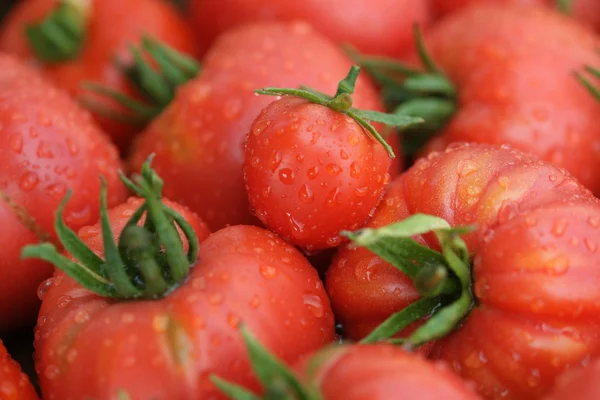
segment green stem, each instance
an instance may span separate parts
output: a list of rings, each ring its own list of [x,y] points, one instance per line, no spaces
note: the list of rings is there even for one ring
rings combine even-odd
[[[77,261],[73,261],[60,254],[53,245],[47,244],[24,247],[23,257],[43,259],[52,263],[86,288],[102,296],[123,299],[145,298],[152,299],[164,296],[185,279],[198,254],[198,238],[190,224],[174,210],[163,204],[161,200],[162,179],[150,168],[150,160],[143,165],[141,174],[135,177],[135,182],[121,175],[124,183],[145,200],[129,219],[116,242],[113,237],[106,201],[106,184],[103,179],[100,200],[100,217],[104,250],[104,261],[99,257],[71,230],[64,224],[62,216],[65,205],[71,195],[70,191],[58,208],[55,226],[59,238],[64,247]],[[189,248],[186,254],[177,226],[183,232]],[[152,221],[142,227],[138,224],[145,212],[147,221]]]
[[[560,12],[566,14],[566,15],[570,15],[572,14],[573,6],[573,1],[571,0],[554,0],[556,9]]]
[[[140,46],[129,46],[134,62],[127,64],[115,58],[114,62],[142,100],[138,100],[111,88],[92,82],[83,83],[83,88],[101,97],[110,99],[118,104],[122,109],[110,107],[87,96],[81,99],[82,104],[87,108],[104,117],[137,126],[143,126],[160,114],[164,108],[168,106],[174,98],[178,87],[195,78],[199,73],[201,68],[199,63],[192,58],[183,54],[161,42],[149,36],[143,36]],[[154,63],[156,67],[150,63]]]
[[[578,80],[594,98],[600,101],[600,87],[596,84],[595,84],[581,72],[576,72],[575,76]],[[594,68],[590,66],[586,66],[583,71],[596,80],[600,79],[600,69]]]
[[[360,66],[354,65],[350,69],[346,77],[338,83],[338,88],[335,95],[331,97],[307,87],[303,87],[299,89],[287,88],[266,88],[256,91],[256,94],[278,96],[293,96],[302,98],[314,103],[327,107],[351,117],[385,148],[391,158],[396,157],[392,148],[369,122],[378,122],[389,126],[393,126],[401,128],[406,128],[413,125],[422,123],[423,119],[419,117],[410,117],[399,113],[393,114],[388,114],[375,111],[361,110],[352,107],[352,95],[354,91],[356,82],[360,72]]]
[[[86,29],[90,11],[90,3],[86,1],[76,0],[62,0],[48,16],[39,23],[28,25],[25,31],[29,44],[37,58],[46,63],[58,63],[76,58],[81,51],[85,43],[85,39]]]

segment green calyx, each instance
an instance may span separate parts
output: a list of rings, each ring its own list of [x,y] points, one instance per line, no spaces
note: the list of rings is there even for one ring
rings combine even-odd
[[[134,61],[127,64],[115,58],[115,64],[128,80],[139,96],[141,100],[138,100],[111,88],[96,83],[88,82],[83,84],[84,88],[95,94],[116,102],[123,110],[108,106],[86,96],[82,99],[82,103],[90,110],[107,118],[131,125],[138,126],[144,126],[162,112],[165,107],[169,105],[175,96],[177,88],[197,76],[201,68],[200,64],[192,58],[183,54],[161,42],[148,36],[143,36],[140,46],[129,46]]]
[[[264,392],[263,396],[259,396],[243,387],[227,381],[213,374],[210,378],[214,385],[224,394],[229,398],[233,400],[323,400],[323,397],[317,387],[311,387],[304,384],[295,376],[285,364],[274,356],[263,346],[258,341],[248,330],[244,325],[240,325],[240,330],[244,340],[253,370],[256,376],[262,385]]]
[[[185,279],[198,254],[198,239],[191,225],[178,213],[161,202],[161,195],[163,182],[150,165],[151,158],[142,167],[141,174],[134,177],[133,181],[121,174],[121,178],[128,188],[145,200],[127,222],[118,240],[114,240],[108,215],[106,182],[102,178],[100,217],[104,250],[104,260],[95,254],[63,221],[64,209],[72,193],[67,193],[57,210],[55,229],[60,242],[64,248],[76,261],[70,259],[60,253],[54,245],[48,243],[26,246],[22,251],[23,258],[36,258],[48,261],[74,279],[82,286],[102,296],[116,299],[158,298],[165,295]],[[184,233],[189,249],[185,252],[177,227]],[[145,223],[140,227],[139,222],[145,213]]]
[[[579,81],[589,92],[593,96],[600,102],[600,87],[592,82],[590,78],[596,79],[596,80],[600,79],[600,69],[589,66],[584,67],[584,72],[576,72],[575,76]],[[589,78],[585,76],[588,74]]]
[[[256,91],[256,94],[278,96],[296,96],[307,100],[313,103],[328,107],[336,111],[347,115],[353,119],[373,136],[386,150],[392,159],[395,155],[391,147],[370,123],[369,121],[402,128],[406,128],[412,125],[422,123],[422,119],[418,117],[408,116],[401,113],[388,114],[375,111],[361,110],[352,107],[352,95],[354,92],[356,81],[360,72],[360,67],[354,64],[347,75],[338,85],[337,93],[332,97],[307,87],[303,87],[299,89],[279,88],[266,88]]]
[[[443,73],[433,60],[425,47],[422,35],[418,25],[414,25],[414,35],[417,49],[423,68],[421,69],[407,66],[395,60],[378,57],[369,57],[360,55],[353,49],[347,47],[347,51],[352,59],[363,67],[381,87],[383,97],[387,107],[393,114],[404,115],[421,118],[425,123],[413,126],[403,133],[403,144],[404,152],[408,155],[414,155],[432,135],[436,133],[445,126],[457,110],[457,90],[453,83]]]
[[[560,12],[567,15],[571,15],[573,7],[573,1],[571,0],[554,0],[555,8]]]
[[[77,57],[85,43],[87,23],[91,5],[89,0],[61,0],[54,10],[44,19],[40,22],[36,24],[31,24],[26,27],[25,32],[29,44],[37,58],[46,63],[57,63],[73,59]]]
[[[360,343],[372,343],[384,340],[402,344],[407,348],[412,349],[447,335],[467,316],[474,303],[471,287],[472,283],[468,249],[465,243],[459,236],[472,231],[472,227],[452,228],[445,220],[431,215],[416,214],[400,222],[376,229],[365,228],[354,232],[343,231],[342,234],[352,240],[355,245],[367,248],[411,278],[422,295],[421,299],[391,316],[363,339]],[[443,251],[438,252],[416,242],[412,237],[433,232],[439,242]],[[429,316],[425,323],[406,338],[390,339],[410,324]]]

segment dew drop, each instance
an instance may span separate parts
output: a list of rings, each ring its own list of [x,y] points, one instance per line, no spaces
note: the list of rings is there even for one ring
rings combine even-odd
[[[39,300],[43,300],[45,296],[49,289],[53,286],[54,282],[54,278],[48,278],[39,285],[37,291],[37,295]]]
[[[340,152],[340,157],[342,160],[346,160],[350,157],[349,156],[344,150],[345,149],[341,149]]]
[[[364,186],[355,189],[355,192],[358,197],[362,197],[368,194],[369,190],[369,188],[368,186]]]
[[[315,180],[319,173],[319,168],[316,166],[312,167],[307,170],[307,177],[311,180]]]
[[[55,365],[52,364],[45,367],[44,371],[44,375],[47,379],[52,380],[56,379],[59,376],[60,372],[59,368]]]
[[[275,278],[278,274],[278,270],[274,267],[269,265],[262,265],[259,267],[261,275],[266,279],[271,280]]]
[[[56,183],[49,185],[46,189],[46,193],[56,199],[59,200],[63,198],[67,190],[67,187],[62,183]]]
[[[318,295],[310,294],[304,294],[303,299],[304,303],[315,317],[319,318],[323,317],[325,313],[323,304],[321,299]]]
[[[70,296],[64,295],[65,296],[60,296],[57,300],[57,307],[60,308],[64,308],[70,303],[72,299]]]
[[[22,152],[23,146],[23,139],[21,135],[17,133],[18,134],[13,134],[10,139],[9,144],[12,150],[19,154]]]
[[[327,167],[326,167],[329,174],[335,176],[339,175],[342,171],[342,169],[339,165],[335,164],[328,164]]]
[[[339,202],[340,193],[339,188],[336,187],[335,189],[330,192],[326,199],[326,206],[329,208],[335,207]]]
[[[594,241],[588,238],[587,238],[583,240],[586,247],[589,251],[593,253],[596,252],[598,246],[597,245]]]
[[[260,165],[260,161],[261,162],[259,157],[253,156],[250,161],[251,166],[256,168],[257,167]]]
[[[355,162],[352,162],[350,166],[350,175],[351,177],[356,179],[360,178],[362,172],[359,163]]]
[[[600,217],[598,217],[592,216],[588,218],[588,223],[591,227],[596,228],[598,228],[600,225]]]
[[[52,159],[54,156],[50,149],[46,146],[44,142],[40,142],[37,149],[36,154],[39,158],[43,158]]]
[[[271,125],[272,121],[270,120],[259,119],[253,124],[252,128],[252,132],[255,136],[259,136],[263,131]]]
[[[551,230],[551,232],[554,236],[559,237],[563,236],[565,232],[568,225],[568,221],[566,219],[562,218],[555,222]]]
[[[294,182],[295,176],[294,172],[290,169],[288,168],[284,168],[279,171],[279,177],[281,182],[285,184],[291,184]]]
[[[238,327],[240,323],[240,318],[237,316],[233,314],[229,314],[227,317],[227,322],[229,325],[230,326],[235,329],[238,328]]]
[[[209,296],[208,299],[209,304],[214,306],[218,305],[222,303],[224,299],[224,296],[220,293],[214,293]]]
[[[39,182],[39,178],[37,174],[33,172],[27,172],[21,176],[19,185],[22,190],[26,191],[30,191],[34,189],[36,189],[35,188]]]
[[[307,184],[304,184],[300,189],[298,194],[301,201],[308,204],[314,201],[314,196],[313,192]]]
[[[480,169],[479,168],[478,164],[474,163],[473,161],[467,160],[463,160],[458,163],[457,168],[457,173],[459,177],[463,178],[468,176],[478,171]]]
[[[260,304],[260,301],[257,295],[254,295],[250,301],[250,303],[249,303],[252,308],[258,308]]]
[[[269,160],[269,166],[272,172],[274,172],[278,168],[282,161],[282,157],[281,152],[277,151],[274,151],[271,155],[271,156]]]

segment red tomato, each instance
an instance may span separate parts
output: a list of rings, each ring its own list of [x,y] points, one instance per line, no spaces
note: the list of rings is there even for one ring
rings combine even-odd
[[[153,166],[165,181],[165,196],[186,205],[199,214],[214,231],[228,225],[258,223],[250,211],[242,173],[244,158],[244,142],[254,118],[275,98],[255,95],[254,90],[269,86],[280,87],[296,87],[302,84],[327,93],[335,93],[337,83],[348,71],[352,63],[334,44],[302,23],[261,23],[241,27],[224,34],[214,45],[203,63],[203,72],[199,77],[180,87],[175,99],[160,116],[155,119],[134,145],[130,165],[133,170],[137,170],[149,154],[156,153]],[[362,75],[358,80],[353,103],[358,108],[382,111],[383,107],[374,86]],[[389,140],[398,140],[392,134]]]
[[[487,2],[523,4],[532,5],[544,5],[552,7],[556,7],[557,0],[431,0],[434,13],[440,16],[450,13],[469,4]],[[596,0],[572,0],[573,14],[576,19],[590,24],[600,30],[600,3]]]
[[[487,145],[457,145],[419,160],[409,171],[393,182],[368,226],[375,227],[398,221],[417,213],[439,216],[454,226],[477,225],[476,231],[465,237],[473,262],[475,306],[459,328],[434,345],[431,355],[447,362],[466,379],[473,381],[477,389],[485,398],[536,399],[547,392],[557,376],[569,367],[586,363],[589,357],[600,353],[600,292],[596,289],[600,278],[600,255],[597,238],[600,225],[600,201],[562,169],[538,161],[533,157],[515,150]],[[365,249],[343,246],[328,272],[326,284],[336,316],[354,338],[359,338],[392,313],[404,308],[419,297],[410,280],[396,269]],[[432,247],[436,247],[435,238],[428,235],[416,239]]]
[[[74,230],[97,220],[99,211],[98,195],[100,190],[99,175],[104,175],[109,189],[108,203],[112,205],[122,202],[126,197],[126,190],[119,180],[117,172],[121,165],[116,150],[101,131],[96,128],[88,113],[79,108],[68,96],[45,81],[34,71],[6,55],[0,55],[0,136],[4,144],[0,149],[0,194],[3,200],[0,204],[0,215],[3,221],[0,233],[0,242],[5,249],[0,261],[0,331],[4,331],[33,321],[39,302],[36,296],[37,286],[53,272],[49,264],[36,260],[21,260],[20,251],[22,246],[42,240],[55,240],[53,214],[69,188],[76,192],[65,211],[66,222]]]
[[[44,398],[50,399],[85,398],[112,398],[124,392],[132,399],[219,399],[216,389],[208,379],[210,373],[215,373],[252,388],[258,386],[250,371],[238,325],[243,321],[276,354],[287,362],[295,362],[299,356],[317,349],[334,339],[333,317],[325,291],[315,271],[301,253],[271,233],[258,227],[238,226],[226,228],[207,237],[208,230],[196,215],[175,203],[166,202],[194,227],[201,243],[197,262],[184,282],[160,299],[119,302],[101,297],[83,288],[72,279],[58,272],[47,285],[36,329],[36,365]],[[142,203],[136,198],[108,211],[114,236],[119,234],[132,214]],[[96,253],[102,256],[102,240],[99,225],[81,229],[78,236]]]
[[[63,62],[44,64],[37,60],[25,35],[25,27],[29,24],[36,23],[42,20],[54,10],[58,4],[58,0],[23,0],[7,16],[0,31],[0,50],[17,55],[40,67],[47,76],[60,87],[66,89],[72,96],[79,97],[83,96],[82,82],[91,81],[102,84],[129,95],[134,95],[123,74],[114,66],[113,58],[117,57],[125,61],[131,61],[131,56],[128,45],[139,42],[142,35],[149,35],[187,54],[196,55],[195,38],[183,16],[179,15],[174,5],[165,0],[93,0],[89,2],[88,20],[85,32],[85,44],[80,54]],[[99,115],[95,115],[96,119],[121,149],[125,151],[133,135],[138,129],[128,125],[116,123]]]
[[[584,65],[600,65],[600,56],[597,51],[600,46],[599,36],[559,14],[540,8],[512,5],[482,4],[462,9],[442,21],[426,34],[425,44],[435,61],[457,89],[458,109],[449,122],[429,144],[425,152],[443,149],[447,144],[460,141],[506,144],[538,156],[543,160],[565,168],[587,187],[596,193],[600,193],[600,176],[593,167],[600,156],[600,126],[596,122],[600,105],[574,77],[574,72],[582,69]]]
[[[380,344],[376,345],[353,345],[327,349],[302,361],[296,366],[296,370],[308,387],[319,387],[324,400],[388,400],[392,398],[417,398],[421,400],[475,400],[479,398],[464,382],[441,363],[431,363],[420,356],[390,345]]]
[[[35,390],[26,374],[22,372],[20,365],[10,357],[1,339],[0,342],[0,400],[37,400],[39,398]]]
[[[259,219],[270,229],[292,243],[310,251],[338,246],[342,241],[339,231],[357,229],[364,224],[381,199],[385,187],[390,180],[389,170],[391,159],[382,145],[373,139],[367,131],[353,119],[326,106],[315,104],[299,97],[286,97],[269,105],[257,118],[251,128],[246,145],[244,175],[250,203]]]
[[[600,398],[600,360],[596,360],[589,365],[568,371],[559,378],[551,394],[543,400],[568,400],[572,399],[583,400],[595,400]]]
[[[188,7],[200,38],[206,48],[221,33],[244,23],[262,20],[277,20],[281,21],[304,20],[333,41],[340,43],[350,43],[363,52],[399,57],[413,48],[412,31],[412,24],[418,22],[423,25],[427,25],[430,18],[429,6],[426,0],[378,0],[367,2],[363,0],[347,0],[343,4],[335,1],[306,0],[301,2],[281,0],[224,0],[217,2],[210,0],[191,0]]]

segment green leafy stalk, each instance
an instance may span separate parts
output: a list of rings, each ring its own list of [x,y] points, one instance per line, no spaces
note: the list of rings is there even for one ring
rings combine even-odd
[[[385,148],[391,158],[396,157],[391,147],[369,122],[376,122],[391,126],[395,126],[401,128],[406,128],[412,125],[422,123],[423,119],[419,117],[413,117],[405,115],[401,113],[388,114],[376,111],[360,110],[352,107],[352,95],[354,92],[356,81],[360,72],[360,67],[354,64],[351,68],[348,74],[339,84],[336,94],[332,97],[307,87],[303,87],[299,89],[285,88],[276,88],[268,87],[255,92],[262,95],[283,96],[294,96],[303,98],[313,103],[328,107],[336,111],[347,115],[353,119],[367,131]]]
[[[593,97],[600,101],[600,89],[599,85],[592,82],[591,78],[598,80],[600,79],[600,69],[589,66],[585,66],[583,74],[582,72],[576,72],[575,76],[579,81],[589,92]],[[585,74],[589,75],[590,78],[586,77]]]
[[[184,280],[197,257],[198,251],[198,238],[190,224],[177,212],[163,204],[161,200],[162,181],[150,166],[151,158],[142,166],[142,173],[131,180],[121,175],[123,182],[146,201],[139,208],[130,218],[116,242],[113,237],[106,201],[107,190],[105,181],[102,179],[100,202],[100,223],[102,231],[104,260],[96,255],[63,221],[64,209],[71,195],[70,191],[57,209],[55,229],[62,245],[71,258],[59,253],[55,246],[47,243],[27,246],[21,251],[24,258],[39,258],[50,262],[70,276],[84,287],[102,296],[121,299],[149,298],[157,298],[165,295]],[[186,254],[177,227],[183,232],[189,248]],[[140,227],[139,222],[144,214],[149,222]]]
[[[416,287],[421,293],[423,298],[391,316],[365,338],[362,343],[370,343],[390,338],[410,324],[426,317],[430,318],[408,337],[390,341],[402,343],[408,348],[413,348],[444,336],[453,330],[469,312],[473,304],[473,300],[469,254],[465,243],[460,236],[472,231],[474,227],[464,227],[452,228],[445,220],[431,215],[416,214],[400,222],[376,229],[364,229],[354,232],[343,232],[355,245],[364,246],[403,272],[412,279]],[[442,251],[438,252],[417,243],[413,237],[433,231],[440,243]]]
[[[244,325],[240,325],[240,330],[243,337],[253,370],[256,376],[264,388],[264,396],[258,396],[243,387],[227,381],[214,375],[209,378],[222,393],[234,400],[288,399],[301,400],[323,400],[322,396],[316,388],[304,386],[299,380],[289,369],[286,365],[274,356],[263,346],[258,341],[248,330]]]
[[[81,51],[85,43],[87,23],[91,5],[89,1],[83,0],[61,0],[52,12],[40,22],[36,24],[31,24],[26,27],[25,32],[29,44],[37,58],[46,63],[58,63],[76,58]]]
[[[368,72],[381,87],[384,100],[388,108],[394,114],[416,117],[421,118],[425,123],[408,127],[403,136],[403,150],[408,155],[414,155],[430,137],[446,125],[457,110],[457,90],[455,86],[434,61],[425,46],[419,26],[415,24],[414,29],[414,35],[417,51],[423,68],[415,68],[402,64],[395,60],[379,57],[369,57],[360,55],[357,51],[350,47],[346,47],[350,56]]]
[[[98,96],[112,100],[119,105],[121,109],[105,105],[89,96],[83,97],[81,101],[89,109],[98,114],[114,120],[138,126],[143,126],[156,117],[174,98],[178,87],[184,84],[198,75],[201,68],[199,63],[192,58],[183,54],[148,35],[141,38],[141,46],[129,46],[134,62],[125,63],[118,59],[113,60],[115,64],[136,91],[140,99],[133,98],[112,88],[91,82],[84,83],[83,87]]]

